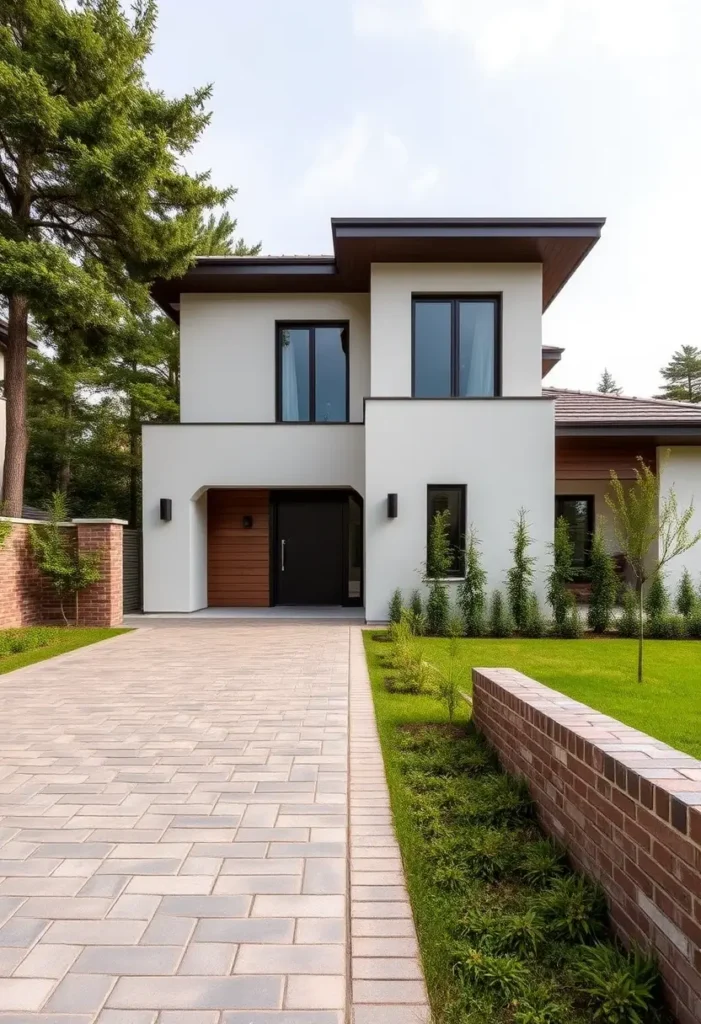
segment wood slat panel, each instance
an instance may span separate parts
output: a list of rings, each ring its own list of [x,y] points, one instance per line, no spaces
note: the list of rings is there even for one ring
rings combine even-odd
[[[644,439],[617,442],[608,440],[556,438],[556,480],[610,480],[610,470],[614,469],[620,479],[633,479],[638,456],[642,456],[654,470],[656,463],[656,447]]]
[[[214,607],[266,607],[270,604],[269,585],[269,491],[260,489],[210,489],[208,493],[208,605]],[[243,527],[242,522],[245,515],[253,516],[253,525],[250,530]]]

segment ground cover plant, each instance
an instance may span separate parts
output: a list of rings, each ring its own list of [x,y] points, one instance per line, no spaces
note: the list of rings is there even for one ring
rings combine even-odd
[[[446,707],[429,691],[416,693],[390,692],[385,683],[394,662],[387,634],[364,635],[378,723],[394,814],[436,1024],[580,1024],[598,1020],[613,1024],[646,1024],[667,1019],[660,1008],[658,977],[654,965],[638,952],[627,953],[610,940],[603,897],[597,887],[570,869],[563,851],[541,835],[525,785],[502,773],[492,752],[471,726],[465,701],[455,708],[451,725]],[[421,641],[424,659],[440,645],[447,652],[455,639]]]
[[[35,626],[9,629],[0,629],[0,674],[38,662],[128,631],[124,629],[59,627]]]

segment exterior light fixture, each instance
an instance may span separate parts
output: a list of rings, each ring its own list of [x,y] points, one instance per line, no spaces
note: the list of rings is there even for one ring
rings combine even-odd
[[[253,516],[249,515],[244,515],[242,519],[242,525],[244,529],[251,529],[253,526]]]
[[[160,519],[165,522],[170,522],[172,519],[172,499],[166,498],[160,498]]]
[[[398,517],[398,497],[397,493],[388,493],[387,498],[387,517],[391,519]]]

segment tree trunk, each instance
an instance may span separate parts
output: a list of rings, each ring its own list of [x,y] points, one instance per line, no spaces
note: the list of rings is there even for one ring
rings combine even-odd
[[[27,448],[26,409],[28,321],[29,305],[27,297],[22,295],[11,295],[9,301],[8,334],[5,362],[6,424],[5,457],[3,484],[3,500],[6,506],[6,514],[13,517],[22,517]]]
[[[639,634],[637,679],[638,683],[642,683],[643,679],[643,657],[644,635],[644,610],[643,587],[642,581],[638,580],[636,583],[636,590],[638,595],[639,609]]]

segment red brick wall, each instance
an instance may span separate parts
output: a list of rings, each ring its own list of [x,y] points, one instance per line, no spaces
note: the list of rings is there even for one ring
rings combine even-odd
[[[30,547],[28,523],[13,523],[11,532],[0,550],[0,628],[56,623],[62,623],[59,604],[50,582],[39,573]],[[122,526],[112,523],[82,523],[65,527],[81,551],[98,550],[103,552],[101,568],[103,579],[79,595],[77,625],[112,626],[122,622]],[[75,622],[75,603],[69,600],[66,604],[66,615],[71,623]]]
[[[473,670],[475,722],[498,752],[505,770],[527,778],[544,829],[567,846],[574,863],[589,876],[598,880],[607,893],[613,925],[624,941],[633,940],[655,953],[665,982],[670,1006],[682,1024],[693,1024],[701,1019],[701,762],[541,685],[518,672],[506,669]]]

